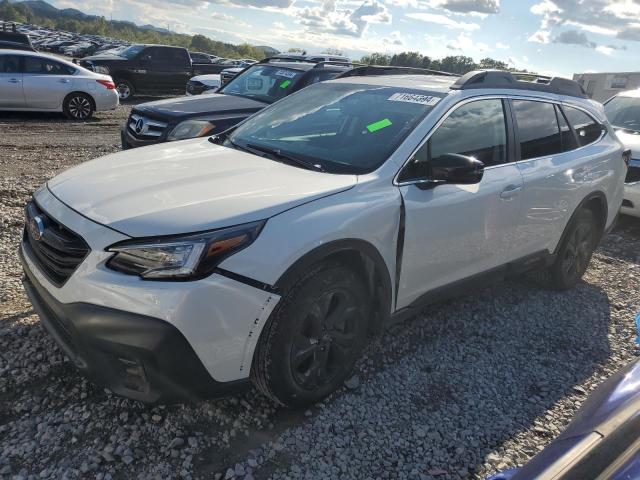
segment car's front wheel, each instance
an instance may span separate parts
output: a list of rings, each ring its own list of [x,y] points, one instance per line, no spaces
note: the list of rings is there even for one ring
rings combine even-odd
[[[358,274],[351,269],[336,262],[327,262],[316,265],[292,283],[293,287],[285,294],[271,316],[261,335],[254,357],[252,368],[252,378],[257,387],[265,394],[279,403],[294,407],[308,405],[324,398],[340,386],[351,372],[362,348],[366,334],[367,293],[364,283]]]
[[[75,120],[86,120],[92,117],[94,110],[92,99],[87,94],[77,92],[70,95],[65,99],[63,106],[63,111],[66,117]]]

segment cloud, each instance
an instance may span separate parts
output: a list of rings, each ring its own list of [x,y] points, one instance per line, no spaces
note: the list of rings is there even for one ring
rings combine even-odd
[[[438,24],[453,29],[459,29],[469,31],[478,29],[480,26],[475,23],[468,23],[460,21],[457,21],[445,15],[422,12],[416,12],[414,13],[409,13],[405,14],[407,17],[425,22]]]
[[[336,0],[322,0],[319,6],[301,8],[293,11],[293,15],[299,23],[315,33],[324,32],[357,37],[361,37],[366,31],[369,24],[391,24],[392,17],[386,6],[376,0],[366,0],[355,10],[339,8]]]
[[[446,46],[448,50],[461,51],[468,52],[473,50],[478,53],[484,53],[488,51],[490,47],[486,44],[481,42],[475,42],[467,32],[461,32],[456,38],[448,42]]]
[[[500,49],[509,49],[510,47],[510,46],[506,44],[501,42],[497,42],[495,45],[495,48]]]
[[[214,12],[211,14],[211,18],[215,20],[225,21],[229,21],[234,20],[235,17],[234,17],[230,15],[219,12]]]
[[[500,10],[500,0],[431,0],[428,5],[435,8],[440,7],[452,12],[468,14],[472,13],[489,14],[497,14]]]
[[[552,32],[563,27],[570,26],[582,31],[615,37],[622,40],[640,41],[640,0],[544,0],[530,7],[530,12],[542,17],[539,30],[528,39],[534,42],[548,43],[552,37]],[[593,41],[580,44],[588,48],[597,48],[598,45],[592,46]],[[560,38],[562,34],[553,38]],[[610,48],[617,48],[606,45]]]
[[[223,4],[238,7],[248,7],[258,9],[286,9],[292,6],[295,0],[216,0],[210,3]]]
[[[384,44],[391,46],[400,46],[404,45],[404,43],[401,37],[401,35],[399,31],[393,31],[388,37],[384,37],[383,40],[382,40]]]
[[[556,36],[553,40],[554,43],[559,43],[573,45],[577,45],[586,47],[594,49],[597,46],[595,42],[589,41],[585,33],[577,30],[569,30],[561,32],[557,37]]]

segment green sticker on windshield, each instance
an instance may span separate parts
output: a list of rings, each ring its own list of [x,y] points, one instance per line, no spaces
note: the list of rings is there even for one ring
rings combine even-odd
[[[280,84],[280,88],[284,89],[288,88],[291,84],[292,82],[289,80],[285,80]]]
[[[367,125],[367,130],[371,133],[373,133],[377,131],[392,125],[392,122],[388,119],[384,119],[379,121],[371,124]]]

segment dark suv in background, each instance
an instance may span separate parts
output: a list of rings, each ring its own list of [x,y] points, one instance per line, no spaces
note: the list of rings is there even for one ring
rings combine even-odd
[[[216,65],[193,63],[187,48],[162,45],[134,44],[116,54],[103,54],[86,57],[79,61],[80,65],[95,72],[110,75],[116,84],[121,100],[126,100],[138,93],[156,94],[161,93],[184,93],[187,82],[192,76],[207,73],[213,73]]]
[[[279,58],[268,58],[246,68],[228,83],[219,89],[217,93],[203,96],[185,96],[179,98],[155,101],[135,106],[121,131],[122,145],[124,149],[164,142],[212,135],[224,131],[274,102],[309,85],[336,77],[352,68],[351,64],[326,62],[301,61],[297,59]]]

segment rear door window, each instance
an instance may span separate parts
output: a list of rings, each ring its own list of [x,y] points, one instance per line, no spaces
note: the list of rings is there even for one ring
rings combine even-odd
[[[556,112],[559,124],[561,135],[562,151],[564,152],[572,150],[578,147],[578,144],[571,128],[568,124],[561,109],[556,105]]]
[[[592,143],[598,140],[602,134],[604,128],[600,124],[589,115],[579,109],[567,106],[563,106],[563,109],[569,122],[576,132],[580,146],[584,146]]]
[[[53,75],[70,75],[74,74],[76,70],[69,66],[53,60],[46,58],[32,57],[28,56],[24,58],[24,66],[23,73],[28,74]]]
[[[20,57],[16,55],[0,55],[0,73],[18,73],[20,68]]]
[[[554,105],[550,103],[525,100],[513,100],[512,103],[515,116],[520,144],[520,159],[524,160],[557,154],[563,152],[560,131]]]

